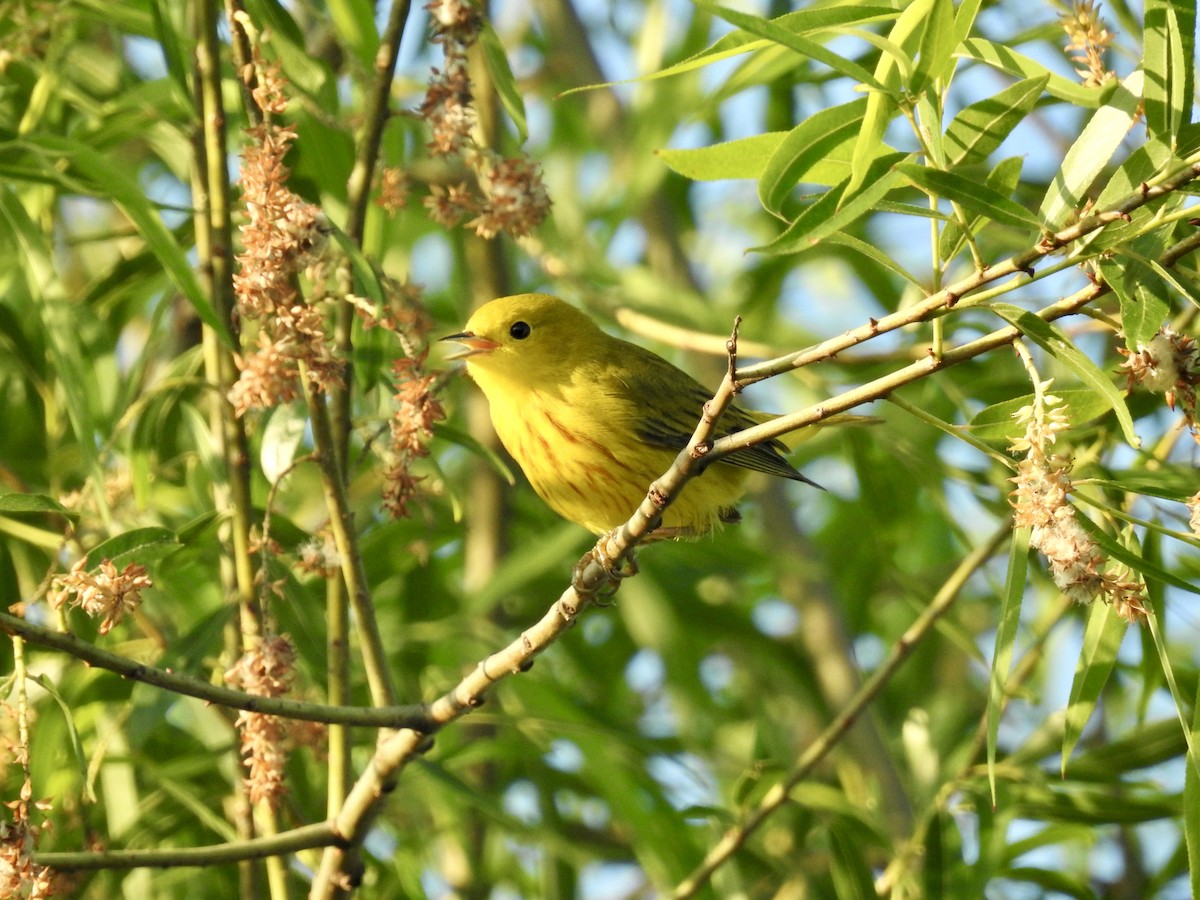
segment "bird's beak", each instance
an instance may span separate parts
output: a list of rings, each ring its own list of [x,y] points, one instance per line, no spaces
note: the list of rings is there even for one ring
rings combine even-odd
[[[460,360],[476,355],[492,352],[501,345],[496,342],[469,332],[462,332],[440,338],[440,341],[452,341],[464,345],[463,349],[456,351],[445,358],[448,360]]]

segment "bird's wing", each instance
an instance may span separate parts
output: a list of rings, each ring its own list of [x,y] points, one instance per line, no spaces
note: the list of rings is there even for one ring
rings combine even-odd
[[[638,438],[653,446],[679,451],[685,448],[700,419],[704,404],[712,399],[712,393],[702,385],[657,356],[648,353],[638,366],[625,368],[623,378],[630,396],[657,398],[669,398],[669,402],[649,402],[645,408],[636,411],[634,431]],[[788,449],[781,441],[772,440],[738,450],[722,458],[722,462],[776,476],[813,484],[782,456]],[[759,423],[751,414],[735,405],[730,405],[718,421],[715,437],[725,437]]]

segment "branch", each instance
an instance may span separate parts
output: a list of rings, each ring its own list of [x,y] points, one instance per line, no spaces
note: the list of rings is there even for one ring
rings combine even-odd
[[[342,473],[337,464],[338,454],[325,396],[312,382],[305,367],[300,365],[300,378],[310,415],[317,460],[329,515],[329,522],[341,563],[342,575],[354,613],[365,670],[373,702],[379,707],[394,706],[396,694],[364,567],[358,539]]]
[[[129,679],[226,707],[308,721],[371,727],[392,728],[404,727],[427,733],[433,726],[427,708],[422,705],[389,706],[369,708],[315,704],[284,698],[274,698],[238,691],[189,676],[139,663],[127,657],[104,650],[71,634],[40,626],[0,610],[0,629],[22,637],[30,643],[63,652],[93,666],[111,671]]]
[[[332,897],[348,854],[360,847],[396,785],[403,768],[416,757],[432,747],[431,736],[406,728],[383,740],[332,823],[343,843],[325,852],[310,895],[311,900]],[[515,674],[530,670],[534,659],[570,628],[587,601],[572,587],[567,589],[538,622],[505,647],[483,660],[451,690],[432,703],[428,709],[429,733],[439,729],[483,705],[487,692],[494,685]]]
[[[883,333],[916,323],[953,307],[962,299],[985,285],[1012,275],[1032,275],[1034,264],[1067,245],[1114,222],[1127,221],[1131,212],[1184,186],[1200,176],[1200,158],[1194,158],[1191,162],[1154,185],[1146,185],[1122,199],[1110,209],[1087,216],[1074,225],[1042,238],[1036,245],[995,265],[979,270],[933,294],[924,301],[866,324],[804,350],[745,368],[738,375],[743,386],[828,358]]]
[[[1005,327],[947,352],[940,357],[930,356],[830,399],[796,412],[779,416],[767,422],[719,439],[712,445],[711,457],[718,459],[743,448],[769,440],[812,424],[833,415],[885,397],[898,388],[1011,343],[1022,334],[1013,326]],[[1100,282],[1086,285],[1075,293],[1035,313],[1045,321],[1052,321],[1073,313],[1110,290],[1106,284]]]
[[[200,867],[283,855],[336,844],[339,840],[331,822],[322,822],[289,830],[276,835],[195,848],[134,849],[102,852],[43,852],[34,854],[34,861],[62,872],[126,869],[145,867]]]
[[[894,390],[941,370],[961,363],[1011,343],[1022,335],[1014,326],[1007,326],[944,353],[940,357],[930,356],[828,400],[797,412],[779,416],[765,423],[748,428],[714,442],[710,455],[715,460],[743,448],[775,438],[868,402],[886,397]],[[1043,320],[1049,322],[1074,313],[1112,290],[1105,282],[1098,280],[1035,313]],[[1164,266],[1173,265],[1186,255],[1200,248],[1200,233],[1195,233],[1164,251],[1157,260]],[[748,383],[744,369],[739,375],[739,383]],[[764,375],[754,381],[772,376]]]

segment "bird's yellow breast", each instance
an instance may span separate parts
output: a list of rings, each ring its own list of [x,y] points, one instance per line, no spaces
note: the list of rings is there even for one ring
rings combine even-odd
[[[513,382],[468,361],[468,370],[488,398],[492,422],[499,437],[541,498],[559,514],[599,535],[627,521],[646,495],[651,483],[669,469],[677,453],[640,442],[633,433],[632,422],[645,412],[629,408],[625,398],[603,395],[593,384],[575,383],[535,386]],[[662,527],[693,534],[708,533],[744,491],[745,471],[719,463],[686,488],[665,512]]]

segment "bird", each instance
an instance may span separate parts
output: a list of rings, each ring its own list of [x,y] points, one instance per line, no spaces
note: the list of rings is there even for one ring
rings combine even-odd
[[[486,396],[495,433],[541,499],[560,516],[602,536],[629,519],[651,487],[687,445],[712,391],[667,360],[643,347],[607,334],[585,313],[557,297],[537,292],[494,299],[475,310],[460,332],[440,338],[463,346],[448,358],[464,360],[467,373]],[[741,518],[734,505],[743,496],[750,470],[818,486],[786,461],[786,444],[774,439],[735,451],[706,467],[700,476],[689,482],[666,509],[651,539],[700,537]],[[720,417],[713,438],[728,436],[773,417],[731,404]]]

